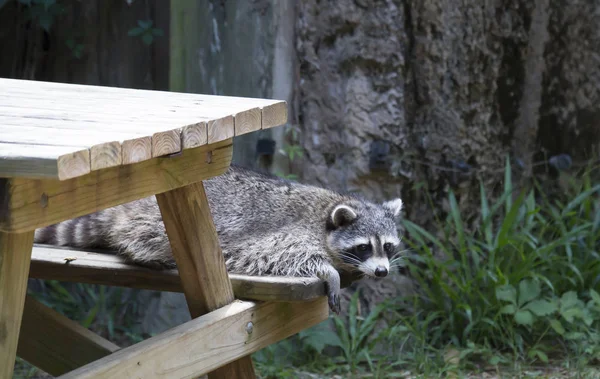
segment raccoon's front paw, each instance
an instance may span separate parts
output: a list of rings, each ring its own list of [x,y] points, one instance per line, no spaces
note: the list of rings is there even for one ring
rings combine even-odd
[[[328,303],[330,308],[332,312],[339,315],[341,310],[340,297],[341,288],[340,287],[340,276],[338,272],[333,267],[329,267],[318,275],[325,283],[325,288],[328,299]]]
[[[333,312],[337,315],[339,315],[341,311],[340,296],[340,294],[329,290],[328,295],[328,303],[331,310]]]

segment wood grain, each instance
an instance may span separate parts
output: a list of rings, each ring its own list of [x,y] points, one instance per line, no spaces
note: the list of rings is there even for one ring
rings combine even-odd
[[[34,245],[31,259],[30,278],[105,285],[174,292],[183,292],[180,276],[177,269],[167,270],[155,270],[128,263],[114,252],[97,252],[44,245]],[[313,300],[324,295],[325,291],[324,283],[319,278],[285,277],[253,276],[229,274],[234,296],[238,299],[285,302]]]
[[[262,107],[262,129],[265,129],[286,124],[288,121],[288,111],[286,102],[278,102],[270,105],[266,105]]]
[[[0,232],[0,379],[8,379],[12,378],[16,354],[22,315],[27,288],[27,282],[30,263],[31,251],[33,245],[34,231],[16,234]],[[2,193],[0,193],[0,199],[2,199]]]
[[[60,377],[64,379],[77,378],[96,378],[100,379],[127,378],[191,378],[206,374],[227,363],[250,354],[327,319],[329,311],[326,298],[324,297],[309,302],[299,303],[257,303],[237,301],[130,347],[125,348],[115,353]],[[246,331],[250,321],[252,323],[251,334]],[[236,376],[229,376],[226,378],[239,378]]]
[[[235,114],[234,118],[234,122],[235,134],[237,136],[256,131],[261,129],[261,109],[257,107],[246,111],[240,112]]]
[[[61,375],[106,356],[120,349],[117,345],[103,338],[34,299],[30,295],[26,297],[18,346],[17,355],[37,367],[54,376]]]
[[[171,131],[156,133],[152,137],[152,157],[160,157],[165,155],[172,154],[180,152],[182,148],[181,141],[180,130],[171,130]]]
[[[207,122],[201,122],[200,123],[189,125],[183,128],[182,133],[182,148],[185,149],[192,148],[204,145],[208,143]]]
[[[174,154],[186,149],[222,141],[281,122],[283,112],[287,112],[285,102],[275,100],[142,90],[9,79],[0,79],[0,145],[12,144],[23,147],[18,160],[11,159],[10,165],[0,163],[0,176],[52,177],[64,180],[85,175],[92,171],[140,162],[154,157]],[[38,154],[29,147],[38,145],[61,147],[60,155],[45,154],[42,160]],[[13,158],[16,153],[6,154],[0,148],[0,161]],[[149,141],[151,147],[149,155],[146,147]]]
[[[122,151],[122,164],[124,165],[131,164],[148,160],[152,158],[152,137],[143,137],[131,140],[127,140],[123,141],[121,149]]]
[[[96,171],[85,176],[63,181],[48,179],[33,179],[13,178],[6,183],[8,190],[4,203],[0,201],[0,230],[11,231],[22,231],[31,230],[98,211],[107,208],[180,187],[224,173],[231,163],[232,151],[232,140],[227,140],[219,143],[186,150],[179,157],[157,158],[131,165],[114,167]],[[212,152],[212,163],[206,163],[206,152]]]
[[[91,170],[93,171],[111,167],[120,166],[122,163],[122,152],[121,143],[117,141],[111,142],[93,146],[90,150]]]
[[[234,137],[235,134],[234,129],[234,121],[233,116],[229,116],[215,120],[212,120],[207,123],[208,143],[213,143]]]
[[[156,197],[178,269],[190,313],[193,319],[235,301],[233,291],[228,275],[203,184],[200,182],[157,195]],[[209,374],[209,378],[223,378],[227,377],[244,378],[255,378],[251,357],[248,356],[219,369]]]
[[[91,171],[90,158],[90,153],[88,149],[79,149],[68,146],[54,146],[0,143],[0,173],[5,177],[55,178],[66,179],[87,174]]]

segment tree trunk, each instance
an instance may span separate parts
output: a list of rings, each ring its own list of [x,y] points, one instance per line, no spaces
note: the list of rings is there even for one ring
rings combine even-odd
[[[430,195],[440,212],[445,210],[444,201],[450,188],[460,193],[465,215],[473,212],[477,203],[479,177],[491,188],[500,182],[507,153],[513,157],[513,167],[528,177],[538,162],[558,154],[570,154],[575,161],[587,160],[596,152],[600,138],[599,117],[600,66],[597,53],[600,47],[600,3],[581,1],[570,2],[530,1],[468,1],[459,3],[440,0],[398,1],[340,0],[334,6],[324,6],[322,0],[301,1],[297,26],[297,40],[301,73],[300,114],[306,158],[302,173],[305,180],[344,190],[359,191],[379,200],[402,194],[406,204],[406,217],[424,225],[434,219],[425,198]],[[426,191],[409,191],[416,185],[425,187]]]

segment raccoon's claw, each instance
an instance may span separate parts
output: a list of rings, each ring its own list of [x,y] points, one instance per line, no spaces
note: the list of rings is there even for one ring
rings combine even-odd
[[[339,315],[341,310],[340,299],[340,295],[333,292],[328,293],[328,303],[331,310],[333,312],[337,315]]]

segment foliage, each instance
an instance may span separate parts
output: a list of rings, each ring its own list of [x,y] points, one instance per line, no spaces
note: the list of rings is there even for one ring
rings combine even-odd
[[[138,304],[134,300],[140,290],[125,289],[121,287],[111,287],[78,283],[64,283],[54,280],[38,280],[35,290],[29,289],[28,293],[42,303],[51,308],[78,322],[85,327],[89,328],[111,340],[120,340],[119,343],[130,344],[143,339],[138,330],[135,318],[139,313]]]
[[[27,19],[36,21],[44,31],[49,32],[55,21],[56,17],[64,13],[64,7],[56,2],[56,0],[19,0],[19,2],[27,7]]]
[[[466,361],[486,357],[492,365],[507,361],[506,352],[515,360],[548,362],[550,356],[577,356],[582,364],[600,358],[600,306],[598,292],[600,277],[600,258],[598,254],[600,231],[599,203],[597,197],[600,185],[592,186],[590,176],[586,175],[569,202],[551,201],[533,190],[516,195],[512,186],[510,166],[507,162],[504,193],[498,201],[490,207],[484,187],[480,188],[481,212],[479,222],[472,231],[468,231],[460,215],[455,194],[449,193],[450,214],[437,236],[408,221],[403,222],[408,232],[407,240],[416,253],[409,268],[421,290],[411,301],[420,321],[416,326],[425,330],[427,344],[442,349],[449,345],[463,351],[461,358]]]
[[[286,157],[288,161],[288,169],[289,173],[285,174],[280,172],[276,172],[275,175],[291,180],[297,180],[298,176],[292,173],[294,164],[297,160],[297,158],[302,158],[304,154],[304,151],[300,143],[299,138],[299,130],[298,125],[292,125],[285,128],[285,136],[287,141],[279,151],[279,154]]]
[[[154,40],[156,36],[163,36],[164,34],[163,30],[159,28],[153,28],[153,20],[138,20],[138,26],[129,30],[128,33],[129,36],[140,37],[145,45],[151,45]]]

